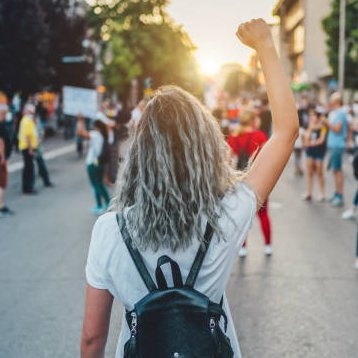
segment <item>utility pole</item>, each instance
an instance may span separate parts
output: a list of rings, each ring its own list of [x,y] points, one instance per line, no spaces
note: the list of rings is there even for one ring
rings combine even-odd
[[[346,0],[340,0],[340,9],[339,32],[339,56],[338,83],[339,81],[338,86],[339,92],[343,95],[344,88],[345,82],[345,63],[346,41],[345,35],[346,23]]]

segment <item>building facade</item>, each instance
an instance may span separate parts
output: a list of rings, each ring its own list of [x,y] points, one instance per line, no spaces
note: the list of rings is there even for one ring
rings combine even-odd
[[[279,0],[272,13],[280,18],[280,49],[281,57],[287,72],[291,78],[295,86],[305,88],[305,86],[311,88],[310,92],[311,96],[319,97],[319,99],[324,100],[327,94],[327,81],[330,77],[332,72],[328,63],[326,41],[326,35],[322,27],[322,20],[330,13],[330,0]]]

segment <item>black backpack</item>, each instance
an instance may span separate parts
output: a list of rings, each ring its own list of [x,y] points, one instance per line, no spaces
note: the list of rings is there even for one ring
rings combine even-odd
[[[238,158],[237,168],[235,169],[239,170],[243,171],[243,170],[247,169],[248,163],[249,165],[250,156],[248,152],[250,143],[252,139],[253,133],[250,133],[247,139],[245,147],[239,147],[238,150],[239,151]]]
[[[176,262],[166,255],[160,257],[157,262],[156,275],[157,286],[153,281],[138,250],[132,247],[130,234],[127,229],[124,217],[117,215],[117,219],[123,239],[139,273],[150,293],[136,303],[134,309],[125,313],[131,336],[124,348],[124,358],[233,358],[233,352],[229,339],[218,325],[222,317],[224,321],[225,333],[227,328],[227,318],[221,304],[213,303],[208,297],[194,289],[194,285],[213,235],[213,228],[208,223],[205,233],[205,249],[199,248],[185,284],[183,282],[179,266]],[[161,266],[168,263],[171,267],[174,286],[169,288],[164,275]]]

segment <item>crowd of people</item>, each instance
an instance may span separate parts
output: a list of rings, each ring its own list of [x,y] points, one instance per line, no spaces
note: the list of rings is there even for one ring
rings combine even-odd
[[[344,194],[344,177],[343,166],[345,153],[350,153],[354,173],[358,173],[357,165],[358,161],[358,98],[350,105],[345,106],[340,94],[336,92],[331,95],[329,101],[326,105],[315,102],[309,102],[305,96],[297,104],[300,124],[299,135],[294,146],[294,160],[295,176],[305,176],[306,184],[306,192],[302,194],[302,199],[308,203],[312,202],[314,198],[320,203],[326,202],[335,207],[341,208],[345,205]],[[233,166],[243,171],[255,158],[272,133],[271,122],[271,113],[266,99],[248,98],[239,98],[219,107],[213,111],[232,150]],[[272,255],[271,236],[271,226],[268,211],[268,199],[262,205],[258,213],[265,244],[265,254]],[[342,219],[357,219],[358,211],[358,191],[354,197],[352,207],[342,212]],[[331,196],[327,198],[326,187],[326,168],[332,172],[334,183],[334,191]],[[246,240],[239,252],[239,256],[244,257],[248,254]],[[354,266],[358,269],[358,233],[357,236],[357,259]],[[318,187],[318,193],[314,196],[314,185],[317,181]]]
[[[14,150],[21,154],[23,159],[22,182],[22,193],[25,195],[36,195],[35,182],[36,177],[35,168],[36,164],[38,168],[38,173],[42,180],[45,187],[50,188],[54,187],[52,182],[43,156],[41,147],[45,132],[45,117],[43,104],[39,102],[35,105],[33,97],[30,97],[22,107],[20,97],[15,95],[10,105],[6,102],[0,103],[0,217],[12,216],[15,213],[5,203],[5,193],[8,183],[8,161],[13,151]]]
[[[65,140],[74,139],[79,157],[83,155],[86,149],[86,164],[89,180],[93,190],[96,204],[91,210],[92,214],[99,215],[107,210],[111,198],[107,188],[113,185],[116,179],[119,164],[123,159],[128,148],[129,132],[133,131],[138,122],[146,104],[146,98],[139,102],[137,106],[129,110],[122,107],[120,103],[105,100],[100,104],[99,109],[93,118],[85,118],[79,113],[77,118],[66,116],[61,112],[61,106],[57,96],[39,94],[29,97],[25,100],[18,94],[14,95],[11,101],[0,92],[0,217],[12,216],[16,213],[5,204],[5,191],[8,185],[8,169],[10,156],[15,152],[21,155],[23,163],[21,192],[25,195],[38,195],[35,184],[37,176],[42,179],[45,188],[54,188],[42,151],[42,145],[45,138],[57,130],[62,130]],[[88,142],[87,149],[84,142]]]
[[[300,123],[300,132],[294,148],[294,160],[295,176],[305,176],[306,184],[306,192],[302,194],[302,199],[308,203],[315,199],[321,203],[327,202],[336,207],[344,207],[344,188],[343,159],[346,150],[350,153],[354,166],[358,161],[353,160],[358,154],[358,100],[354,101],[350,106],[344,106],[340,93],[333,93],[327,105],[319,103],[311,103],[304,97],[297,104]],[[110,201],[108,187],[115,183],[119,165],[124,159],[128,150],[129,136],[139,122],[148,100],[143,98],[132,111],[124,110],[120,105],[104,100],[94,118],[85,118],[79,113],[74,129],[78,154],[82,156],[84,149],[84,141],[88,142],[86,161],[88,177],[94,194],[95,205],[90,211],[97,216],[107,211]],[[54,187],[42,154],[41,144],[45,134],[48,113],[44,104],[31,97],[22,107],[18,105],[18,98],[15,97],[10,106],[0,103],[0,217],[9,216],[15,214],[5,203],[5,190],[8,182],[7,163],[13,148],[21,153],[23,158],[22,191],[25,195],[37,194],[35,187],[36,167],[45,187]],[[244,170],[255,158],[262,147],[270,137],[272,132],[272,120],[267,98],[259,99],[242,97],[221,105],[212,112],[218,121],[232,151],[232,165],[237,169]],[[273,253],[271,227],[269,212],[269,200],[261,203],[258,216],[264,239],[264,253],[269,256]],[[342,213],[342,218],[346,220],[358,219],[358,190],[351,207]],[[326,191],[326,168],[333,172],[335,190],[328,199]],[[245,257],[248,253],[246,240],[239,252],[239,257]],[[315,196],[314,187],[316,183],[318,192]],[[357,235],[357,257],[358,255],[358,233]],[[353,169],[358,173],[358,168]]]

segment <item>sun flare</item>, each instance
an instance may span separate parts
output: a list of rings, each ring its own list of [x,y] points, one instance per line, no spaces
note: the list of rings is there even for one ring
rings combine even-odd
[[[208,75],[214,75],[218,73],[220,71],[221,65],[219,62],[211,58],[199,58],[198,61],[200,68],[203,74]]]

